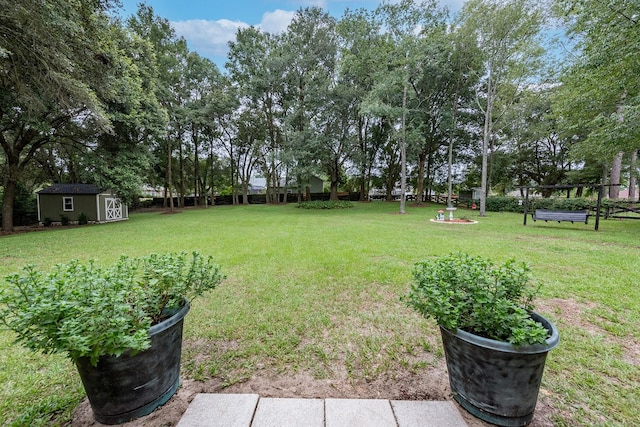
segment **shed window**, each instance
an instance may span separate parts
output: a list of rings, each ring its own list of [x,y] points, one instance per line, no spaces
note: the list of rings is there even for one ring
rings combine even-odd
[[[72,211],[74,210],[73,203],[73,197],[63,197],[63,210],[66,211]]]

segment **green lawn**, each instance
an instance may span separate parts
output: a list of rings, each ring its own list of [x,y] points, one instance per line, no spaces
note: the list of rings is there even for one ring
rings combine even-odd
[[[460,210],[456,213],[480,221],[474,225],[450,225],[430,223],[438,207],[407,207],[407,215],[398,215],[398,203],[373,202],[339,210],[306,210],[290,206],[228,206],[187,210],[178,214],[132,213],[129,221],[104,225],[54,229],[0,237],[0,273],[2,277],[29,262],[45,266],[77,258],[111,262],[122,254],[135,256],[153,252],[197,250],[214,256],[228,278],[220,287],[196,303],[186,320],[182,377],[199,380],[218,379],[229,386],[256,375],[294,375],[302,372],[318,379],[331,379],[339,375],[355,381],[391,378],[398,369],[419,377],[443,357],[435,324],[422,319],[400,302],[399,296],[407,291],[415,261],[451,251],[465,251],[501,262],[511,257],[528,262],[543,285],[538,310],[559,325],[562,343],[549,356],[541,394],[556,426],[606,425],[640,425],[640,287],[637,276],[640,265],[640,221],[602,220],[596,233],[592,224],[522,223],[522,214],[492,213],[479,219],[476,212]],[[0,425],[65,425],[84,394],[74,367],[62,355],[46,356],[32,353],[12,344],[12,335],[5,331],[0,332]]]

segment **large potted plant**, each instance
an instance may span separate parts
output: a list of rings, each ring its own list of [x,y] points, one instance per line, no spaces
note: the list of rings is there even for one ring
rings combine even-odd
[[[211,258],[194,252],[189,255],[185,253],[153,254],[136,258],[123,256],[111,266],[100,266],[94,261],[83,263],[77,260],[57,265],[50,271],[41,271],[33,265],[26,265],[20,273],[9,275],[0,291],[0,318],[16,335],[17,341],[29,348],[47,353],[62,352],[67,354],[77,367],[96,420],[106,424],[118,424],[148,414],[169,400],[179,386],[179,377],[183,320],[190,308],[190,301],[217,286],[224,278]]]
[[[440,328],[453,397],[469,412],[481,419],[501,426],[523,426],[532,421],[547,354],[559,341],[558,331],[551,322],[533,311],[533,299],[540,286],[533,282],[528,265],[510,260],[502,265],[495,265],[488,259],[463,253],[452,253],[435,259],[418,262],[413,270],[414,279],[409,292],[404,298],[408,305],[425,317],[434,319]]]

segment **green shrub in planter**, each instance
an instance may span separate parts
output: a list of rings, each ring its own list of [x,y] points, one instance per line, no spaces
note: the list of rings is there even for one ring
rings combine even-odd
[[[542,343],[547,339],[548,332],[542,325],[532,319],[529,312],[533,309],[532,301],[539,288],[532,280],[529,267],[524,263],[518,264],[513,260],[507,261],[504,265],[496,266],[489,260],[463,253],[454,253],[436,259],[418,262],[414,269],[414,280],[409,293],[404,299],[412,307],[426,318],[434,318],[439,325],[450,330],[460,329],[473,334],[492,339],[509,342],[516,345]]]
[[[190,256],[185,253],[153,254],[135,259],[123,255],[114,265],[103,267],[92,261],[85,263],[76,260],[56,265],[50,272],[44,272],[31,265],[24,266],[21,274],[10,274],[6,279],[8,285],[0,288],[0,320],[17,334],[17,341],[29,348],[47,353],[64,352],[75,362],[82,357],[89,357],[94,366],[101,356],[118,356],[126,352],[134,354],[150,347],[148,331],[151,326],[163,320],[171,310],[181,306],[217,286],[224,278],[217,265],[211,259],[194,252]]]
[[[539,287],[531,280],[529,266],[510,260],[503,265],[496,266],[489,260],[462,253],[453,253],[437,259],[417,263],[414,272],[415,280],[406,299],[407,303],[425,317],[435,319],[440,328],[452,395],[462,407],[482,420],[501,426],[526,426],[533,418],[547,354],[552,349],[558,345],[559,333],[552,323],[532,310],[532,300]]]

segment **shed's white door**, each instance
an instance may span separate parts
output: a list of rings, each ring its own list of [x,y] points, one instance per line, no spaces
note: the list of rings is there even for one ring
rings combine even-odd
[[[119,199],[115,198],[106,198],[105,203],[106,221],[118,220],[123,218],[123,212],[122,205]]]

